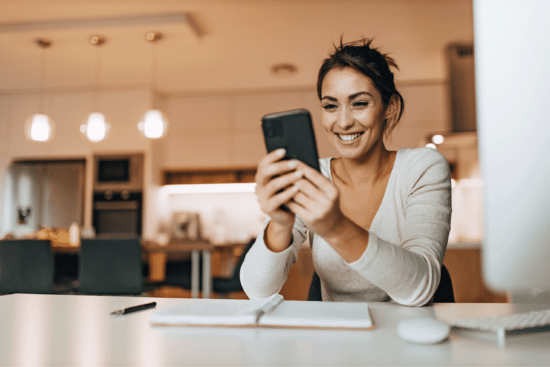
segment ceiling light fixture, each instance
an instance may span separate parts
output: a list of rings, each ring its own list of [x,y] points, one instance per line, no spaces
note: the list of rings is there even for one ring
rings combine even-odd
[[[40,73],[39,79],[40,97],[39,113],[35,114],[29,119],[25,125],[25,134],[28,139],[38,142],[47,142],[51,140],[53,136],[53,121],[44,112],[44,82],[45,60],[45,52],[46,48],[50,47],[52,43],[50,40],[44,39],[37,39],[36,44],[42,49]]]
[[[286,77],[291,76],[297,73],[297,68],[294,64],[286,63],[279,63],[281,64],[276,64],[272,66],[271,71],[274,75],[281,77]]]
[[[152,102],[152,108],[145,112],[137,126],[141,134],[147,138],[152,139],[158,139],[163,137],[167,134],[168,125],[166,117],[162,111],[154,108],[154,103]],[[155,43],[161,40],[163,36],[162,33],[156,32],[149,32],[146,36],[146,40],[151,43],[151,87],[153,94],[155,93],[156,89],[157,67],[157,51]],[[154,100],[154,94],[151,98]]]
[[[431,139],[432,143],[437,144],[441,144],[445,141],[445,137],[444,136],[440,134],[435,134],[437,135],[433,135]]]
[[[90,40],[91,44],[97,47],[96,62],[96,67],[94,99],[94,106],[93,108],[94,112],[90,113],[85,124],[81,125],[80,130],[83,135],[91,142],[96,143],[103,141],[107,136],[111,126],[106,122],[105,115],[98,111],[99,97],[100,71],[101,57],[100,48],[106,41],[106,37],[94,35]]]

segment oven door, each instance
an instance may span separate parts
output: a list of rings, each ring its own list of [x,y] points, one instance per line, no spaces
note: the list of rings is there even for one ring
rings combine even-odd
[[[136,236],[141,236],[142,217],[141,202],[141,195],[138,197],[134,194],[126,200],[120,199],[115,197],[109,200],[105,199],[100,199],[94,198],[93,225],[97,234],[124,234]]]

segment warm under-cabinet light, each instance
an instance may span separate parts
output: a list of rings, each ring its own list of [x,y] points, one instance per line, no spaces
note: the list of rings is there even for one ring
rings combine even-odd
[[[220,193],[251,193],[255,192],[256,183],[233,183],[231,184],[183,184],[167,185],[163,186],[163,190],[168,194],[197,194]]]

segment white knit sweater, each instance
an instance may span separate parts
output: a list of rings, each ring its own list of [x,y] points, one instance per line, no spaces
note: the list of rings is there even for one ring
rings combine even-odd
[[[357,261],[348,264],[321,236],[313,235],[313,265],[321,280],[323,301],[394,301],[402,305],[420,306],[430,302],[439,283],[441,265],[445,252],[450,229],[451,209],[451,188],[449,164],[439,152],[430,148],[399,149],[381,205],[371,224],[367,249]],[[248,253],[242,266],[240,275],[243,288],[250,299],[266,297],[279,292],[287,278],[288,270],[297,260],[297,254],[307,235],[307,228],[297,216],[293,230],[293,241],[289,248],[279,253],[272,252],[265,245],[262,232]],[[332,181],[330,166],[331,158],[320,159],[321,172]]]

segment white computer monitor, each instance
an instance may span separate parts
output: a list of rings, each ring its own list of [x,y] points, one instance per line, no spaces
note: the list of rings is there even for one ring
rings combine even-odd
[[[477,121],[480,167],[483,180],[484,236],[482,248],[484,278],[491,288],[513,292],[535,289],[550,289],[550,0],[474,0],[474,54],[475,58]]]

